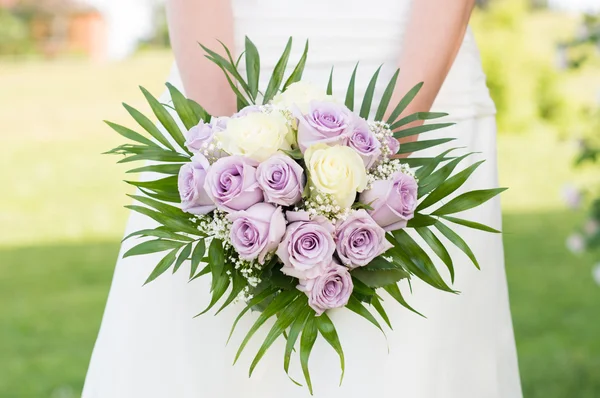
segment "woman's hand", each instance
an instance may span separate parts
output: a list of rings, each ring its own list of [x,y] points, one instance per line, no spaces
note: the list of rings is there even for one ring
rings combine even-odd
[[[221,41],[229,48],[233,48],[233,19],[230,1],[214,0],[167,0],[167,14],[171,44],[184,87],[186,96],[198,102],[212,114],[217,115],[230,115],[236,111],[236,100],[223,72],[213,63],[204,57],[205,53],[197,43],[200,43],[225,56],[224,51],[217,39]]]
[[[454,61],[462,43],[475,2],[475,0],[414,0],[412,7],[410,21],[405,32],[403,49],[399,61],[400,73],[398,83],[388,109],[388,115],[392,112],[393,108],[408,91],[419,82],[424,82],[422,89],[400,117],[405,116],[418,112],[425,112],[429,111]],[[400,140],[403,142],[409,142],[417,140],[417,135]],[[422,125],[423,121],[418,121],[403,127],[404,128]]]

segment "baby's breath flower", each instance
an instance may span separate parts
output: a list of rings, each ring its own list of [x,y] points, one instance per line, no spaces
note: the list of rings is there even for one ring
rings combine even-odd
[[[305,199],[302,207],[295,206],[295,211],[304,210],[308,212],[310,217],[312,218],[318,215],[324,216],[326,218],[335,223],[339,219],[345,217],[348,213],[349,209],[340,206],[332,195],[325,194],[317,190],[311,189],[312,195]]]
[[[415,177],[414,173],[407,164],[402,163],[400,159],[386,159],[371,170],[367,175],[367,189],[369,189],[374,182],[380,180],[386,180],[390,178],[393,174],[399,171],[405,174],[409,175],[414,178]]]
[[[382,158],[380,162],[385,162],[392,154],[388,145],[388,141],[390,137],[393,137],[393,133],[390,129],[390,126],[386,123],[382,121],[373,121],[369,123],[369,128],[374,134],[376,138],[381,144]]]
[[[199,231],[204,232],[208,236],[221,240],[227,245],[230,245],[230,235],[231,223],[227,217],[227,213],[217,209],[212,214],[212,216],[201,216],[200,220],[197,227]]]

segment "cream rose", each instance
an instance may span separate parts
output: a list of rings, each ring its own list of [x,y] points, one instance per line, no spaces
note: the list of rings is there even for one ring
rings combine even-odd
[[[288,125],[287,119],[279,112],[264,113],[260,112],[253,112],[238,118],[233,118],[228,121],[226,129],[215,134],[217,141],[223,150],[232,155],[240,155],[261,162],[267,159],[281,149],[287,150],[291,150],[291,131]]]
[[[318,190],[324,194],[328,194],[335,198],[339,206],[347,208],[351,207],[357,192],[361,192],[366,188],[367,182],[366,171],[362,159],[354,149],[344,146],[328,146],[324,144],[316,144],[309,147],[305,153],[305,160],[311,184]]]
[[[275,96],[272,101],[273,105],[287,109],[292,109],[293,106],[299,108],[302,113],[305,114],[309,111],[309,103],[312,101],[335,101],[331,95],[327,95],[325,91],[310,83],[300,81],[290,85],[283,93],[280,93]]]

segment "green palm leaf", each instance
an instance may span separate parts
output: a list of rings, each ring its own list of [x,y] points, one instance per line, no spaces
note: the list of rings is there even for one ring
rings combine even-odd
[[[397,284],[392,284],[385,287],[384,288],[385,291],[391,296],[400,304],[404,307],[413,312],[425,318],[427,318],[419,312],[417,311],[408,304],[403,297],[399,288]]]
[[[199,43],[203,50],[207,53],[206,57],[222,69],[230,83],[231,88],[235,88],[234,92],[240,93],[238,97],[244,98],[243,94],[241,94],[229,76],[230,74],[237,81],[248,96],[250,96],[250,90],[246,82],[239,73],[228,49],[223,43],[219,41],[223,47],[229,58],[229,61],[217,53],[211,50],[203,45]]]
[[[186,217],[186,213],[185,213],[180,209],[174,206],[149,198],[145,196],[137,195],[132,195],[126,195],[137,201],[153,208],[166,215],[179,218]]]
[[[185,139],[179,127],[172,116],[158,100],[143,87],[140,86],[140,89],[145,97],[151,108],[153,112],[161,124],[166,130],[173,139],[182,149],[187,150],[184,144],[185,143]]]
[[[259,86],[260,66],[260,58],[259,53],[256,47],[252,41],[246,36],[245,39],[245,54],[246,70],[247,78],[250,94],[253,100],[255,100],[257,95]]]
[[[148,196],[158,199],[170,202],[180,202],[180,196],[177,190],[176,185],[177,176],[171,176],[162,179],[151,181],[124,181],[127,183],[136,187],[140,188],[141,191]],[[182,212],[176,214],[180,217],[186,217],[184,213]]]
[[[215,280],[213,279],[212,287],[211,291],[212,295],[210,302],[206,309],[205,309],[194,317],[202,315],[209,311],[221,298],[227,290],[230,284],[230,279],[225,273]],[[211,265],[211,270],[213,268]]]
[[[295,384],[300,385],[300,384],[289,376],[289,368],[291,356],[295,344],[300,334],[303,329],[310,314],[314,314],[313,310],[308,307],[299,312],[297,317],[296,317],[291,325],[289,330],[284,353],[284,369],[286,373]]]
[[[480,223],[468,220],[466,220],[445,215],[442,216],[442,218],[453,223],[465,226],[470,228],[493,233],[501,233],[501,231]]]
[[[391,251],[393,256],[397,256],[409,270],[412,273],[430,285],[444,291],[456,293],[444,281],[438,272],[430,258],[424,250],[414,241],[412,237],[403,230],[397,230],[392,232],[393,237],[398,245]]]
[[[345,372],[345,360],[343,350],[337,332],[333,323],[326,313],[323,313],[322,315],[316,318],[317,327],[320,333],[324,338],[331,346],[335,350],[339,357],[341,370],[340,385],[342,384]]]
[[[425,167],[429,165],[436,160],[434,159],[436,158],[428,157],[407,157],[409,158],[405,158],[401,159],[402,163],[407,165],[412,168],[416,168]],[[441,159],[441,161],[442,162],[448,161],[453,159],[453,157],[448,157]]]
[[[223,304],[215,314],[216,315],[218,314],[228,306],[238,297],[241,292],[247,285],[246,279],[237,272],[233,271],[232,274],[232,289],[229,296]]]
[[[410,90],[409,90],[396,106],[387,121],[387,124],[392,125],[400,115],[413,100],[423,86],[423,82],[417,84]]]
[[[104,122],[119,134],[124,137],[131,140],[144,144],[150,147],[160,148],[156,143],[150,140],[138,133],[128,128],[115,123],[110,122],[105,120]]]
[[[192,225],[181,219],[175,219],[167,216],[159,212],[153,210],[146,207],[134,205],[128,205],[124,207],[142,214],[147,216],[153,219],[159,223],[172,230],[179,232],[183,232],[194,235],[199,236],[203,235]]]
[[[293,83],[300,81],[302,77],[304,70],[308,54],[309,43],[307,39],[303,53],[299,61],[291,74],[286,81],[283,86],[283,92]]]
[[[151,236],[159,238],[167,239],[171,240],[191,242],[193,239],[187,236],[178,234],[162,228],[165,227],[159,227],[155,229],[149,229],[139,230],[132,233],[123,238],[122,242],[133,237],[138,236],[143,236],[147,237]]]
[[[210,266],[208,263],[203,269],[191,278],[190,278],[188,282],[190,282],[202,276],[210,273]]]
[[[418,141],[410,142],[401,144],[398,152],[396,153],[401,154],[412,153],[427,149],[436,146],[455,140],[455,138],[444,138],[442,139],[438,139]]]
[[[180,248],[183,244],[182,242],[167,240],[158,239],[156,240],[145,241],[138,244],[127,251],[123,256],[124,259],[131,256],[148,254],[153,253],[160,252],[176,248]]]
[[[393,130],[416,121],[423,121],[436,119],[444,117],[449,115],[447,113],[431,112],[417,112],[412,114],[405,117],[399,121],[394,123],[390,128]],[[426,131],[431,131],[430,129]]]
[[[357,63],[352,73],[347,90],[345,100],[345,104],[348,109],[353,110],[354,110],[355,85],[356,75],[357,70],[358,66],[358,63]]]
[[[174,147],[170,143],[163,134],[153,122],[140,112],[134,108],[123,102],[123,105],[129,114],[135,119],[138,124],[154,138],[164,146],[172,151],[175,151]]]
[[[454,283],[454,268],[452,259],[446,248],[438,238],[429,228],[425,227],[421,227],[415,229],[423,239],[429,246],[433,251],[444,263],[448,269],[450,274],[452,283]]]
[[[409,277],[408,273],[394,264],[386,260],[381,256],[374,259],[371,263],[364,267],[360,267],[352,271],[352,276],[359,280],[367,286],[373,288],[383,287],[384,286],[401,280]]]
[[[166,86],[170,94],[175,109],[180,119],[183,123],[186,129],[190,129],[199,123],[200,119],[195,112],[187,98],[174,86],[170,83],[166,83]]]
[[[376,296],[372,297],[371,304],[379,314],[386,323],[390,329],[393,329],[391,323],[387,314],[382,304],[380,299]]]
[[[451,229],[442,223],[440,222],[435,225],[436,228],[449,240],[457,247],[466,254],[476,267],[477,269],[481,269],[480,268],[479,264],[474,254],[466,242],[457,234]]]
[[[425,227],[433,225],[437,223],[438,222],[437,218],[436,218],[426,215],[419,213],[415,213],[414,217],[410,220],[409,220],[407,224],[407,228],[414,228]]]
[[[508,188],[495,188],[493,189],[475,190],[464,193],[453,199],[433,212],[432,215],[446,215],[455,213],[465,211],[478,206],[488,201],[507,189]]]
[[[231,329],[230,333],[228,337],[227,343],[229,342],[232,336],[239,321],[249,310],[265,301],[277,292],[277,289],[266,289],[256,295],[248,302],[246,307],[239,313],[234,322]]]
[[[395,131],[397,128],[401,126],[401,121],[403,124],[403,119],[390,127],[391,130],[394,131],[394,138],[403,138],[420,134],[445,128],[454,125],[454,123],[445,123],[425,124],[418,126],[412,127],[402,130]]]
[[[383,94],[376,112],[375,121],[382,121],[392,96],[395,89],[396,83],[400,70],[398,68],[390,80]]]
[[[292,44],[292,38],[290,37],[282,54],[276,65],[272,74],[266,90],[264,95],[263,104],[267,104],[268,102],[272,100],[279,90],[283,77],[288,62]]]
[[[277,338],[285,332],[285,331],[297,317],[299,312],[308,307],[307,299],[305,295],[302,295],[286,307],[280,312],[276,321],[269,332],[251,364],[249,371],[249,377],[251,377],[255,368],[266,352]]]
[[[147,279],[144,283],[144,285],[148,284],[159,276],[167,270],[168,270],[175,260],[176,258],[177,249],[175,249],[170,252],[162,259],[159,262],[153,270]]]
[[[364,95],[359,114],[362,118],[368,119],[370,112],[374,93],[376,86],[377,80],[382,66],[380,65],[372,77],[368,85]]]
[[[461,156],[450,161],[447,164],[431,174],[425,175],[423,173],[419,173],[421,170],[418,171],[419,175],[418,177],[420,181],[419,186],[418,196],[419,198],[429,193],[435,189],[441,184],[446,181],[460,162],[467,157],[474,153],[468,153],[468,154]]]
[[[305,324],[302,334],[300,344],[300,359],[303,372],[310,394],[313,395],[313,389],[308,366],[309,357],[315,342],[318,334],[317,323],[313,313],[311,313]]]
[[[328,95],[332,95],[333,91],[333,77],[334,67],[332,67],[330,73],[326,91],[327,96]]]
[[[385,333],[378,322],[375,318],[361,302],[355,297],[351,296],[346,307],[348,309],[363,317],[375,326],[385,335]]]
[[[135,173],[150,172],[163,174],[178,175],[181,167],[183,163],[179,164],[175,163],[176,164],[162,164],[145,166],[133,169],[126,171],[126,173]]]
[[[185,260],[189,259],[192,249],[192,242],[190,242],[184,247],[177,258],[177,259],[173,268],[173,273],[177,272],[177,271],[183,263]]]
[[[205,122],[210,122],[211,118],[211,115],[200,105],[196,102],[188,98],[187,101],[189,106],[195,115],[198,120],[202,120]]]
[[[267,306],[247,333],[237,352],[234,360],[234,364],[236,363],[247,344],[251,338],[262,325],[270,318],[282,310],[298,298],[301,293],[297,291],[285,291],[276,296]]]
[[[479,161],[470,166],[453,176],[447,179],[436,188],[418,205],[417,210],[422,210],[433,205],[451,194],[463,185],[471,175],[484,161]]]
[[[223,244],[221,240],[213,238],[209,247],[208,254],[209,263],[211,267],[212,280],[211,291],[215,289],[224,272],[225,267],[225,263]]]
[[[425,179],[431,175],[438,166],[440,164],[445,161],[449,159],[445,156],[449,153],[457,149],[458,148],[451,148],[432,158],[432,161],[424,165],[415,172],[415,176],[419,181],[419,188],[421,189],[425,184]]]
[[[206,244],[204,239],[197,240],[197,242],[192,254],[191,261],[190,274],[189,278],[193,278],[206,251]],[[210,269],[209,265],[206,266]]]
[[[189,162],[190,158],[187,156],[168,150],[148,148],[147,150],[143,151],[143,153],[127,157],[120,160],[116,163],[126,163],[134,161],[149,161],[172,162],[180,163],[183,162]]]

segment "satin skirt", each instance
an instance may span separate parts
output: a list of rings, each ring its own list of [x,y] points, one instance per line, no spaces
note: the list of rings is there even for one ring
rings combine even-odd
[[[428,318],[421,318],[381,293],[394,330],[386,330],[387,337],[361,317],[346,309],[332,311],[331,316],[337,328],[346,358],[346,373],[343,385],[339,386],[339,359],[323,339],[318,340],[311,354],[310,365],[316,398],[522,398],[505,275],[502,236],[456,226],[478,258],[482,270],[477,270],[459,249],[452,250],[456,274],[454,287],[460,294],[442,292],[414,278],[411,293],[406,281],[400,285],[408,302]],[[175,275],[165,274],[146,286],[141,286],[162,255],[149,255],[122,259],[121,255],[135,242],[126,241],[121,249],[101,327],[91,360],[82,398],[281,398],[304,398],[309,396],[307,389],[293,384],[283,370],[283,338],[277,340],[248,379],[248,368],[269,328],[268,324],[251,340],[239,362],[231,366],[239,344],[257,317],[256,313],[248,313],[242,320],[228,346],[226,342],[233,321],[242,308],[242,304],[230,307],[217,316],[209,314],[192,318],[209,304],[210,275],[187,283],[189,264],[185,264]],[[395,70],[411,8],[412,0],[232,0],[236,48],[234,53],[241,54],[246,34],[257,44],[261,58],[260,86],[264,88],[289,36],[295,37],[286,77],[300,57],[305,40],[309,40],[310,48],[303,79],[324,87],[334,64],[334,94],[342,99],[356,61],[361,61],[356,81],[357,105],[378,65],[383,65],[374,98],[379,98]],[[424,135],[423,139],[457,137],[455,141],[428,151],[432,156],[450,147],[463,147],[462,152],[480,152],[464,160],[461,167],[487,159],[457,193],[497,186],[495,109],[486,87],[478,51],[472,33],[468,31],[457,57],[434,105],[434,110],[448,112],[457,125]],[[501,228],[500,200],[495,199],[459,217]],[[130,217],[126,233],[154,227],[153,221],[134,212]],[[293,353],[291,376],[302,382],[298,355]],[[181,81],[175,66],[168,81],[181,89]],[[451,279],[443,263],[437,261],[438,270],[449,284]],[[169,102],[165,95],[160,102]]]
[[[331,316],[336,325],[346,356],[346,373],[344,383],[339,387],[339,359],[328,344],[319,338],[311,356],[310,365],[316,398],[395,397],[430,398],[520,398],[521,392],[504,267],[502,237],[498,235],[456,227],[471,247],[482,266],[478,271],[464,254],[454,249],[457,295],[436,290],[415,278],[412,283],[412,295],[406,283],[400,284],[406,299],[428,319],[423,318],[405,309],[383,292],[384,303],[394,329],[386,332],[387,337],[359,316],[345,309],[332,311]],[[237,348],[258,314],[250,312],[241,322],[228,346],[226,342],[233,320],[242,308],[242,304],[232,306],[217,316],[207,314],[193,319],[209,302],[210,275],[187,283],[189,264],[184,266],[174,275],[165,274],[145,287],[141,286],[160,258],[160,254],[118,259],[100,332],[93,353],[82,398],[189,398],[207,397],[298,398],[309,396],[306,389],[293,384],[282,370],[284,339],[279,339],[266,354],[252,376],[248,379],[248,367],[270,327],[265,327],[251,341],[238,363],[231,366]],[[455,144],[482,153],[471,160],[488,159],[460,191],[496,187],[495,122],[492,116],[464,120],[439,135],[458,136]],[[500,201],[495,199],[463,216],[495,227],[501,228]],[[131,213],[126,233],[155,226],[152,221],[136,213]],[[303,380],[296,352],[292,358],[291,375],[299,381]],[[438,269],[449,283],[449,276],[442,263],[437,263]],[[134,243],[126,240],[119,256]]]

